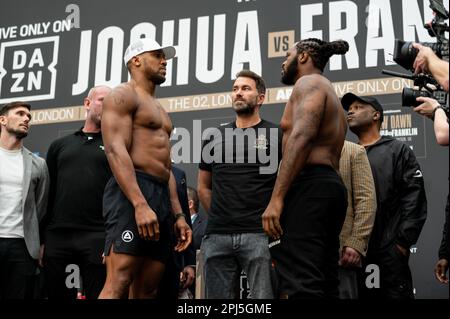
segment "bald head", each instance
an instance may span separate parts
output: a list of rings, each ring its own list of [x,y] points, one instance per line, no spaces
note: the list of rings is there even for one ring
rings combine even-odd
[[[91,131],[96,131],[100,130],[101,124],[101,120],[103,101],[104,97],[111,92],[111,88],[103,85],[99,85],[94,87],[90,89],[88,95],[84,100],[84,104],[87,114],[85,126],[85,130]]]
[[[95,95],[100,93],[105,92],[107,91],[108,93],[112,90],[110,87],[103,85],[99,85],[91,88],[88,93],[87,98],[91,99],[95,98]]]

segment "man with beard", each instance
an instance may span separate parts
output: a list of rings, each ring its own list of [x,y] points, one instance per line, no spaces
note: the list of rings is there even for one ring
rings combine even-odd
[[[36,277],[38,260],[41,264],[39,223],[42,219],[46,211],[48,188],[49,184],[47,167],[43,159],[35,155],[23,146],[23,139],[27,136],[31,120],[30,105],[22,102],[12,102],[0,108],[0,299],[16,299],[33,298],[34,284]]]
[[[45,230],[44,269],[49,299],[63,299],[68,300],[77,298],[77,287],[66,287],[67,265],[77,265],[82,279],[82,286],[85,296],[89,299],[96,299],[104,284],[106,276],[106,270],[102,260],[102,256],[105,237],[105,228],[102,213],[102,202],[105,185],[111,176],[111,172],[105,155],[101,130],[102,105],[105,96],[111,92],[111,88],[104,86],[96,86],[91,89],[83,102],[87,115],[83,127],[72,134],[67,135],[56,140],[51,144],[47,153],[47,163],[51,180],[48,211],[44,224]]]
[[[208,214],[208,223],[201,247],[204,259],[205,298],[214,299],[232,299],[239,290],[236,285],[242,270],[246,273],[249,285],[251,298],[260,299],[274,298],[271,280],[271,260],[268,245],[268,238],[264,233],[261,221],[261,216],[268,202],[272,191],[281,154],[281,133],[278,126],[262,119],[259,112],[264,101],[266,88],[264,81],[260,76],[249,70],[243,70],[236,75],[231,95],[233,108],[236,113],[236,120],[217,129],[214,138],[203,145],[202,160],[199,166],[198,188],[200,201]],[[268,169],[266,163],[267,155],[272,158],[273,169]]]
[[[279,279],[279,292],[281,298],[338,298],[339,235],[345,218],[347,203],[347,192],[342,180],[338,173],[339,161],[347,128],[344,114],[339,100],[329,80],[324,77],[322,73],[330,57],[335,54],[343,54],[348,51],[348,43],[344,41],[325,42],[318,39],[306,39],[297,43],[287,52],[286,60],[282,65],[282,83],[294,86],[281,120],[281,127],[283,131],[283,158],[269,204],[263,215],[263,225],[267,234],[275,240],[272,244],[271,252]]]
[[[171,251],[169,215],[172,209],[178,241],[175,251],[183,251],[191,244],[192,232],[187,224],[178,199],[175,180],[171,170],[170,145],[169,139],[173,126],[168,114],[154,96],[156,87],[165,81],[167,60],[175,56],[175,47],[161,47],[155,40],[144,38],[130,44],[125,53],[124,59],[131,76],[130,81],[119,85],[105,99],[102,126],[106,154],[113,174],[105,189],[104,198],[104,215],[106,227],[106,241],[104,250],[107,269],[106,283],[99,298],[154,298]]]

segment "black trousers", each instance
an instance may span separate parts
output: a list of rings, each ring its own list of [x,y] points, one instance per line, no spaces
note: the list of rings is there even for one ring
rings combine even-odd
[[[339,299],[358,299],[358,279],[361,273],[362,269],[359,267],[342,267],[340,266],[338,270],[339,282]]]
[[[37,263],[29,254],[25,242],[23,238],[0,238],[0,299],[32,299],[34,296],[34,288],[36,279]]]
[[[339,236],[345,217],[347,205],[347,191],[340,177],[332,167],[322,165],[305,167],[292,184],[285,199],[284,208],[280,220],[284,233],[281,237],[280,244],[272,246],[270,250],[275,264],[275,269],[279,282],[279,296],[283,297],[305,299],[328,298],[339,298],[338,283]]]
[[[158,288],[157,299],[175,300],[178,299],[178,295],[180,287],[180,274],[181,270],[176,259],[179,257],[177,252],[173,251],[166,264],[165,271]]]
[[[367,278],[368,274],[360,281],[360,299],[414,299],[412,276],[409,265],[409,249],[408,251],[408,255],[404,256],[398,249],[394,243],[379,251],[373,252],[369,251],[364,262],[364,268],[371,264],[379,267],[379,287],[377,288],[366,287],[365,279]]]
[[[75,299],[80,288],[83,291],[87,299],[97,299],[104,285],[106,277],[106,267],[102,263],[102,257],[105,240],[105,233],[103,232],[61,229],[56,230],[51,230],[46,232],[46,240],[44,254],[44,270],[47,288],[48,299]],[[81,277],[79,288],[73,287],[76,282],[72,278],[78,271]],[[69,289],[67,283],[69,283]]]

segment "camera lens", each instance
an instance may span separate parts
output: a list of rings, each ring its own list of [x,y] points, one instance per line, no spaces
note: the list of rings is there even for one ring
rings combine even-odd
[[[413,47],[412,44],[414,42],[407,42],[397,39],[396,40],[394,49],[394,53],[393,60],[398,64],[404,68],[410,70],[412,70],[413,63],[417,55],[418,51],[418,50]]]
[[[411,59],[415,59],[416,55],[417,57],[418,50],[413,47],[413,42],[405,42],[401,48],[401,54],[410,58]]]
[[[402,95],[402,106],[406,106],[408,107],[410,106],[415,107],[421,104],[421,102],[416,101],[416,98],[420,96],[425,97],[431,97],[431,93],[427,91],[421,90],[417,90],[410,88],[403,88]]]

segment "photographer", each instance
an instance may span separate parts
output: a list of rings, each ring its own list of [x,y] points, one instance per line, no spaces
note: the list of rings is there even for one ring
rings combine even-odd
[[[415,43],[412,45],[419,51],[413,65],[416,74],[421,73],[430,73],[443,88],[447,93],[449,90],[449,63],[443,60],[439,59],[431,48]],[[448,115],[437,100],[427,97],[417,97],[417,101],[423,103],[413,109],[414,111],[431,119],[434,123],[434,130],[437,143],[442,146],[449,146],[449,130]],[[435,276],[440,283],[448,284],[448,278],[446,274],[448,270],[449,248],[448,236],[449,202],[449,197],[447,197],[447,203],[445,211],[445,221],[439,253],[439,259],[435,266],[434,270]]]
[[[413,47],[419,51],[413,65],[416,74],[423,73],[431,73],[436,80],[443,88],[447,93],[449,90],[449,62],[444,60],[440,59],[430,47],[424,46],[418,43],[413,43]]]

